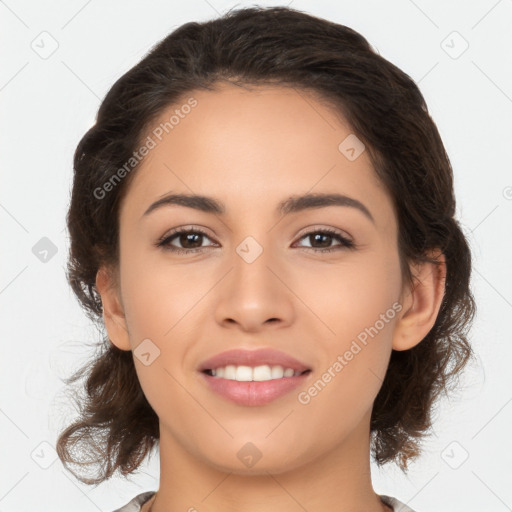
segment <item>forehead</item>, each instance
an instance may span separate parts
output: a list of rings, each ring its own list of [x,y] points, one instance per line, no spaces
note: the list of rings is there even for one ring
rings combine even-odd
[[[357,158],[348,158],[344,148],[357,143],[350,126],[334,109],[307,92],[290,87],[272,86],[251,86],[250,90],[229,84],[221,84],[213,91],[191,91],[182,101],[167,108],[155,121],[146,134],[154,143],[137,170],[126,197],[126,203],[131,201],[140,216],[151,202],[172,191],[216,197],[226,204],[227,209],[260,211],[268,203],[269,209],[290,195],[313,193],[339,192],[364,202],[385,225],[393,225],[392,205],[372,166],[368,152],[363,150]],[[193,108],[182,106],[190,104],[189,97],[196,101]],[[359,153],[362,146],[354,146]]]

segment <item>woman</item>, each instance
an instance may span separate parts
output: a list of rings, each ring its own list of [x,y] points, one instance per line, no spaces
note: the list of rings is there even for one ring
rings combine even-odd
[[[95,476],[73,473],[85,483],[100,483],[118,471],[132,474],[156,444],[160,455],[160,489],[139,494],[118,511],[224,510],[271,511],[319,510],[412,511],[397,498],[375,493],[370,478],[370,454],[378,465],[393,461],[405,472],[409,461],[420,456],[419,443],[430,427],[433,403],[473,355],[466,334],[476,309],[470,290],[471,254],[456,218],[452,170],[436,127],[416,85],[406,74],[373,51],[365,39],[352,29],[285,7],[239,9],[209,22],[184,24],[159,43],[143,60],[115,83],[100,106],[96,122],[76,148],[74,181],[68,220],[71,242],[68,279],[87,312],[107,329],[99,355],[70,380],[88,378],[80,417],[61,434],[56,445],[60,459],[68,466],[96,468]]]

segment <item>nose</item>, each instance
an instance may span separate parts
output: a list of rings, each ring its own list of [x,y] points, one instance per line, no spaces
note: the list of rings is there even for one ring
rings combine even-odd
[[[245,332],[256,332],[261,329],[271,327],[276,329],[288,326],[293,322],[295,313],[290,273],[286,271],[285,266],[272,256],[272,252],[262,247],[253,240],[250,239],[238,246],[236,252],[233,256],[231,269],[224,279],[216,296],[215,311],[215,317],[217,322],[225,327],[237,327]]]

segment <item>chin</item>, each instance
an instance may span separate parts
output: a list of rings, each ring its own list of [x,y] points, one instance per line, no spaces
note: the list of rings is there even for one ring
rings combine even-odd
[[[219,471],[240,475],[253,476],[273,474],[281,474],[295,469],[307,463],[304,454],[299,454],[293,446],[287,447],[280,445],[280,449],[274,449],[267,441],[267,447],[259,448],[254,444],[250,442],[243,442],[238,448],[238,442],[236,448],[232,449],[226,446],[224,451],[220,454],[215,454],[209,455],[203,454],[203,460],[209,465]],[[235,452],[235,459],[230,455]]]

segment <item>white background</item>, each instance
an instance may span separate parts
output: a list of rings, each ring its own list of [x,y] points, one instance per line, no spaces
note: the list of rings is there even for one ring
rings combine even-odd
[[[213,19],[232,7],[253,5],[222,0],[166,1],[131,1],[67,0],[42,2],[6,0],[0,3],[0,31],[2,55],[0,70],[1,128],[0,168],[2,183],[0,191],[1,254],[0,281],[1,332],[0,387],[0,512],[112,511],[142,491],[158,489],[158,459],[156,455],[127,481],[119,477],[96,487],[78,483],[55,458],[52,446],[74,412],[61,381],[91,353],[89,345],[100,336],[83,314],[64,277],[68,244],[65,221],[71,183],[73,151],[80,138],[93,122],[98,107],[109,87],[156,43],[183,22]],[[452,1],[396,0],[391,2],[334,0],[308,1],[292,0],[290,6],[349,26],[362,33],[379,53],[410,75],[419,85],[443,139],[454,168],[459,219],[472,246],[474,261],[473,289],[479,310],[470,338],[479,360],[463,376],[458,393],[440,403],[432,436],[424,443],[425,453],[405,477],[394,465],[372,469],[374,488],[378,493],[396,496],[418,512],[501,511],[512,510],[511,422],[512,418],[512,345],[509,327],[512,310],[512,174],[510,165],[512,97],[512,0]],[[42,263],[31,250],[45,236],[56,246],[57,254]],[[58,43],[56,51],[45,60],[32,49],[44,36],[46,49]],[[470,47],[455,59],[466,40]],[[453,469],[467,454],[468,458],[458,469]],[[258,5],[287,5],[274,2],[262,2]]]

